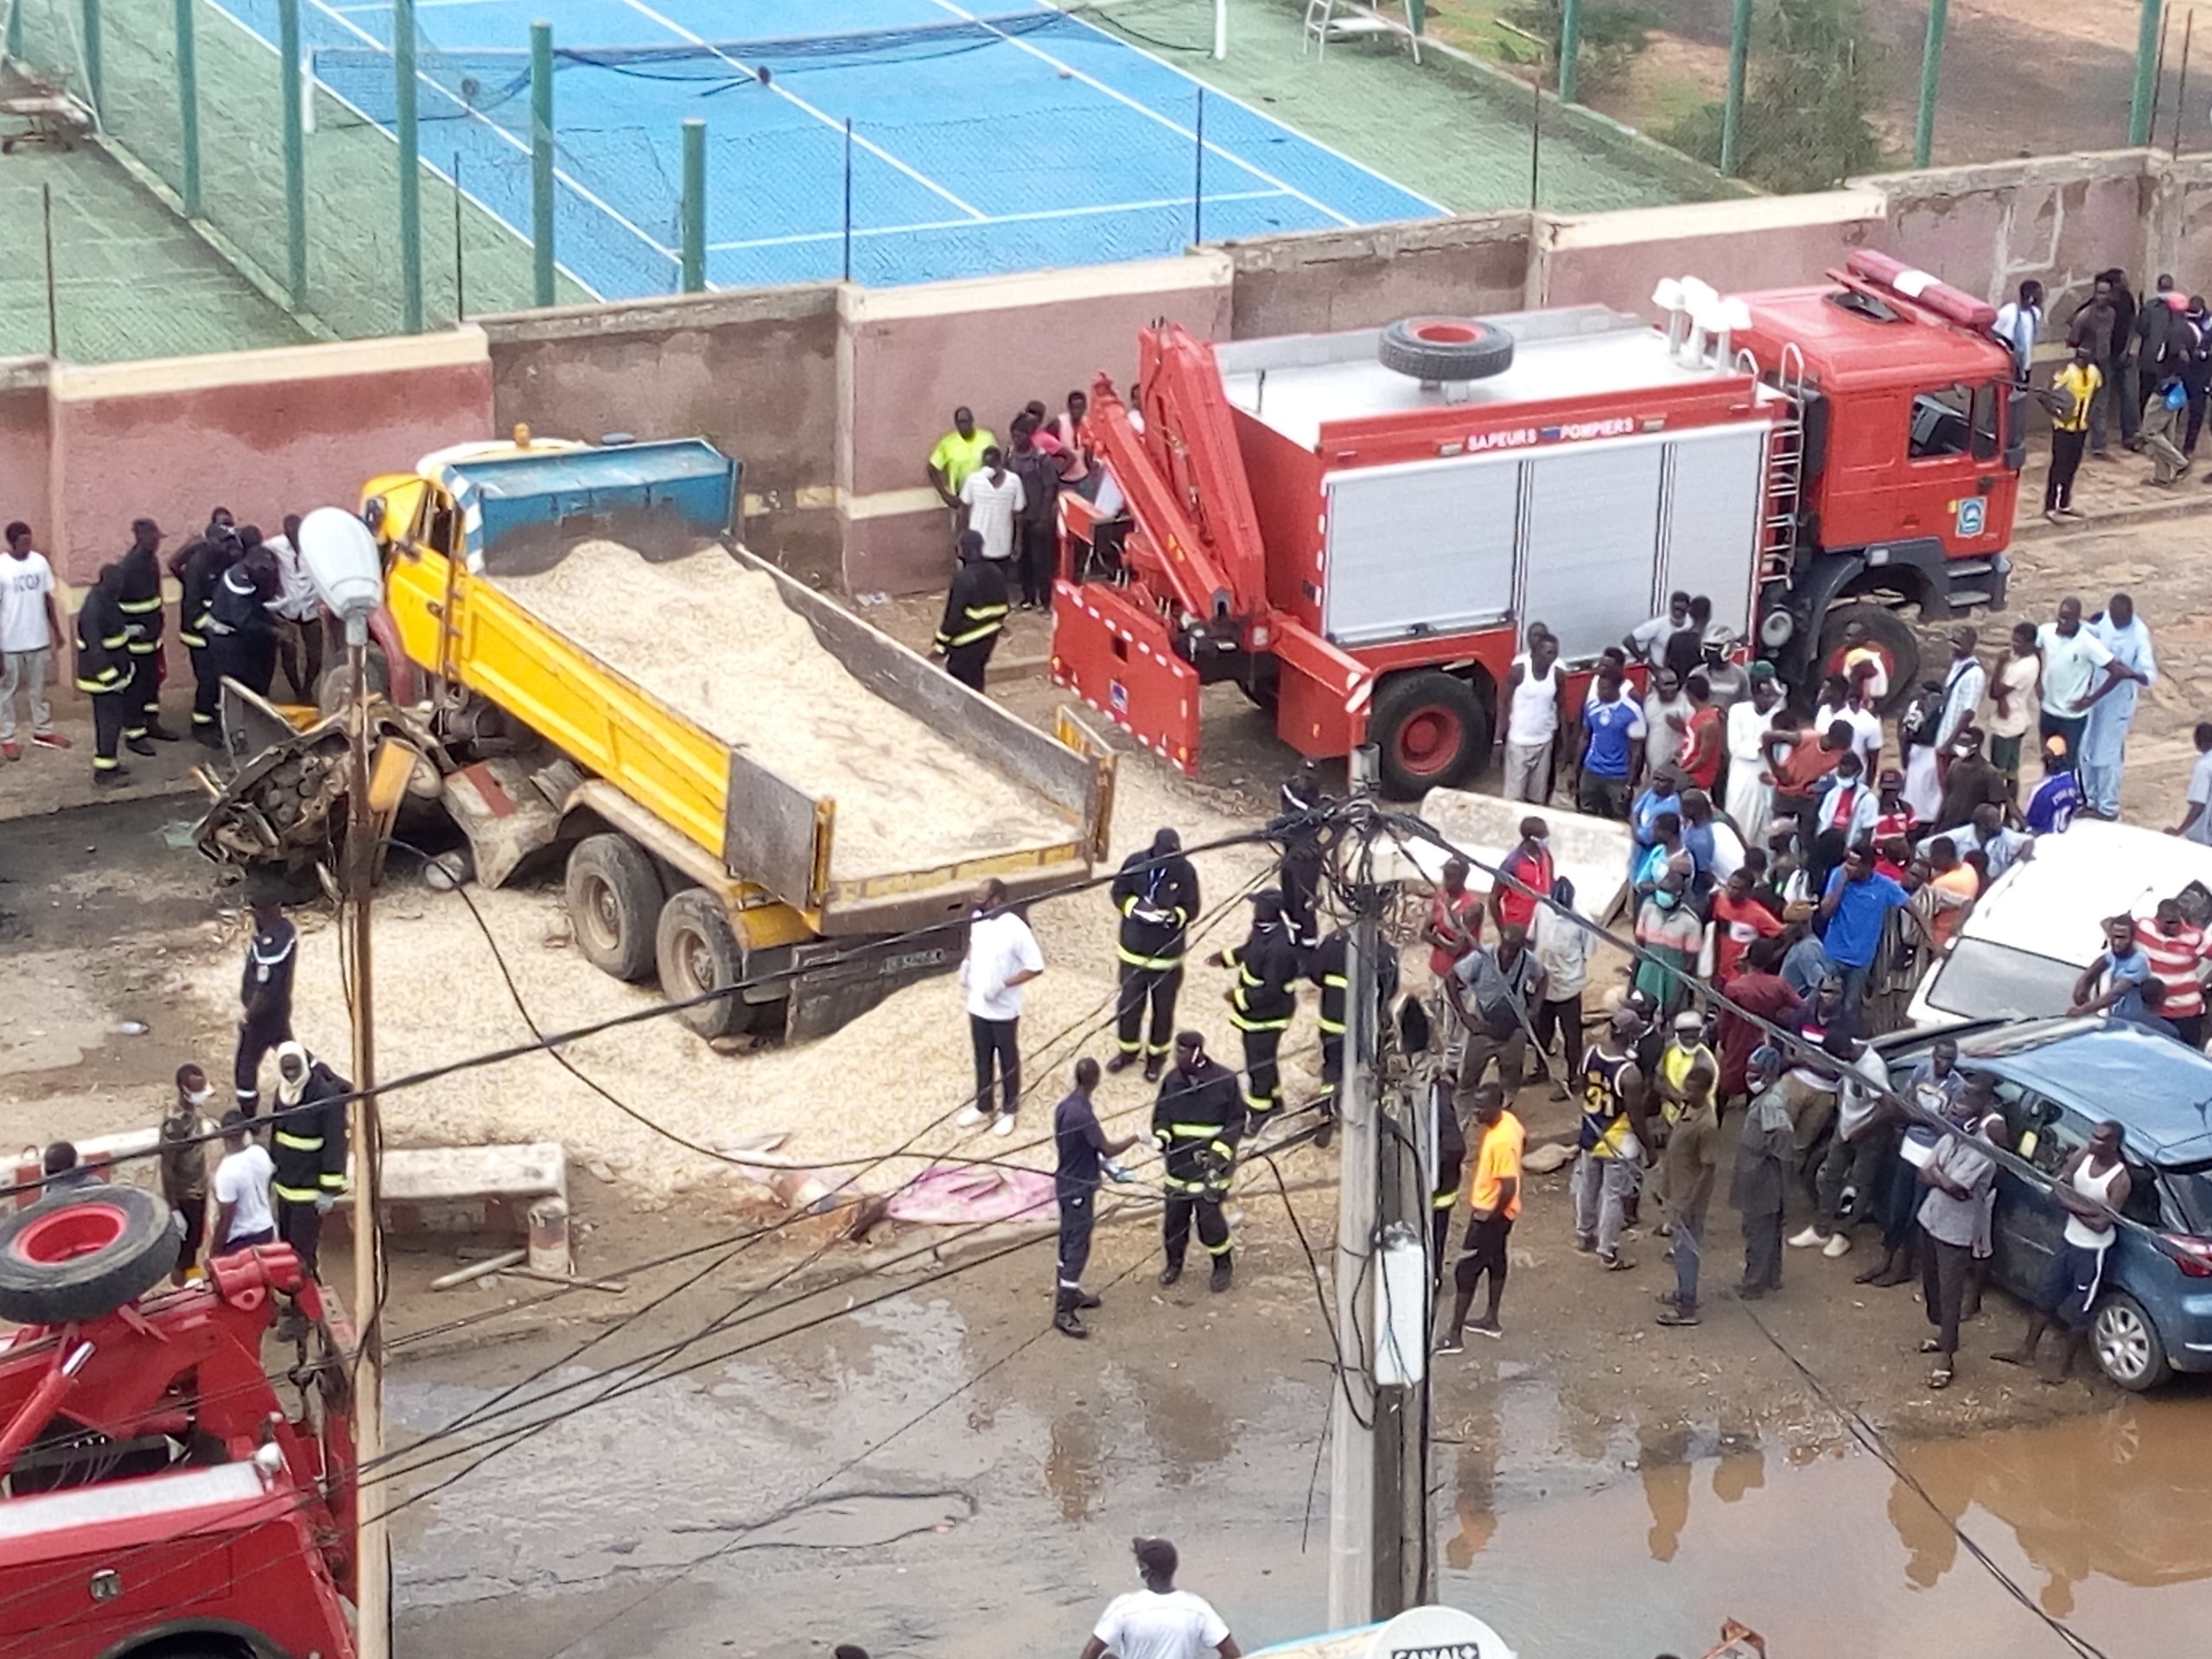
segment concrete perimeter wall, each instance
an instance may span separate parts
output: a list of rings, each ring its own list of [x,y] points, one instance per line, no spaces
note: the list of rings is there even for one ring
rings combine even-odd
[[[1579,216],[1517,213],[1227,243],[1166,260],[889,290],[824,284],[515,315],[435,336],[91,368],[22,359],[0,363],[0,518],[28,518],[68,581],[82,583],[125,543],[130,518],[148,512],[182,533],[217,501],[272,526],[283,512],[352,499],[361,480],[444,443],[487,435],[520,421],[550,436],[704,435],[745,461],[750,543],[818,587],[855,593],[929,590],[944,579],[949,521],[923,479],[925,456],[960,404],[995,431],[1030,397],[1052,406],[1102,370],[1127,385],[1138,327],[1166,317],[1211,339],[1370,327],[1404,315],[1481,313],[1592,302],[1643,312],[1659,278],[1693,273],[1733,289],[1811,282],[1855,248],[1881,248],[1993,301],[2034,276],[2051,290],[2051,338],[2096,270],[2119,265],[2138,277],[2212,268],[2212,161],[2134,149],[1884,176],[1837,192]]]

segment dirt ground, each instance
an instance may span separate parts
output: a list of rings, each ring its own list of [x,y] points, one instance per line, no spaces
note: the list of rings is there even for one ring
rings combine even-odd
[[[702,1168],[530,1071],[516,1071],[450,1122],[569,1141],[581,1268],[628,1288],[558,1295],[512,1278],[431,1294],[456,1251],[405,1249],[396,1260],[391,1415],[409,1465],[450,1447],[424,1438],[516,1381],[574,1385],[539,1414],[621,1385],[640,1357],[685,1339],[671,1380],[568,1418],[432,1495],[459,1459],[413,1468],[397,1544],[404,1654],[816,1656],[838,1640],[917,1656],[1075,1647],[1099,1598],[1126,1586],[1126,1537],[1160,1530],[1183,1538],[1192,1584],[1221,1600],[1248,1646],[1319,1628],[1323,1604],[1334,1154],[1300,1151],[1240,1177],[1236,1289],[1156,1288],[1156,1207],[1140,1193],[1100,1234],[1090,1278],[1109,1297],[1083,1345],[1049,1332],[1050,1239],[1003,1230],[969,1238],[893,1226],[861,1247],[837,1242],[832,1220],[787,1224],[729,1258],[701,1248],[785,1219],[756,1185]],[[1691,1332],[1654,1325],[1660,1244],[1638,1240],[1637,1271],[1604,1275],[1572,1251],[1563,1175],[1534,1177],[1515,1243],[1504,1339],[1440,1361],[1435,1412],[1443,1592],[1501,1624],[1530,1659],[1584,1659],[1696,1643],[1728,1612],[1789,1639],[1777,1654],[1833,1651],[1834,1618],[1873,1617],[1878,1651],[1998,1656],[2044,1636],[1960,1554],[1947,1522],[1966,1515],[2055,1615],[2077,1617],[2115,1653],[2203,1625],[2212,1542],[2162,1518],[2212,1462],[2199,1383],[2141,1403],[2099,1383],[2048,1389],[1987,1363],[2019,1318],[2001,1295],[1969,1328],[1956,1387],[1927,1392],[1915,1294],[1853,1287],[1864,1255],[1788,1262],[1789,1287],[1751,1313],[1726,1298]],[[181,1058],[222,1071],[230,1048],[227,989],[243,933],[229,888],[184,843],[189,801],[117,800],[0,823],[0,1142],[16,1147],[150,1122]],[[2012,614],[2041,620],[2063,594],[2132,590],[2157,639],[2165,677],[2142,706],[2125,796],[2128,817],[2158,824],[2177,817],[2191,724],[2212,702],[2212,613],[2194,575],[2195,514],[2023,536]],[[1231,690],[1211,707],[1205,775],[1184,781],[1141,757],[1126,761],[1117,841],[1135,845],[1154,824],[1249,823],[1267,812],[1287,757]],[[729,1124],[757,1122],[761,1056],[718,1058],[671,1027],[658,1049],[599,1057],[606,1081],[642,1103],[726,1099]],[[391,973],[468,988],[451,1041],[485,1046],[512,1034],[481,960],[446,962],[423,944],[393,952]],[[1039,921],[1078,1006],[1096,1000],[1111,932],[1103,906]],[[524,984],[563,1019],[632,999],[566,950],[539,950]],[[810,1122],[869,1122],[836,1073],[798,1071],[776,1111],[801,1150]],[[1020,617],[993,690],[1028,719],[1049,715],[1040,621]],[[1896,1436],[1925,1499],[1854,1448],[1833,1399]],[[335,1018],[327,923],[308,914],[302,1001]],[[1624,1592],[1595,1614],[1573,1593],[1596,1548]],[[1536,1141],[1564,1133],[1569,1109],[1534,1087],[1519,1102]],[[2084,505],[2119,510],[2134,489],[2120,466],[2088,474]],[[543,893],[512,896],[518,944],[550,910]],[[1141,1116],[1147,1090],[1122,1077],[1103,1096],[1109,1111]],[[1834,1554],[1835,1578],[1784,1571],[1783,1540],[1801,1560]],[[404,888],[391,895],[402,931],[435,896]],[[1721,1214],[1712,1272],[1733,1266],[1733,1217]],[[890,607],[894,632],[927,631],[926,606]],[[881,1027],[894,1055],[920,1039],[905,1017]],[[955,993],[938,983],[933,1020],[957,1027]],[[2125,1515],[2101,1496],[2124,1465]],[[435,1098],[412,1125],[429,1137],[441,1119]]]

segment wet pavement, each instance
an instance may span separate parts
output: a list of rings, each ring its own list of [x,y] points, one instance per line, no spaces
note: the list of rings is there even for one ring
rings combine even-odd
[[[1181,1543],[1187,1585],[1216,1600],[1247,1647],[1311,1633],[1325,1624],[1327,1350],[1302,1261],[1256,1213],[1235,1294],[1154,1290],[1149,1236],[1125,1227],[1099,1250],[1109,1274],[1128,1268],[1081,1347],[1041,1330],[1043,1299],[1024,1256],[824,1325],[562,1422],[401,1516],[398,1555],[403,1659],[467,1651],[494,1659],[658,1659],[716,1652],[793,1659],[851,1640],[882,1656],[1074,1652],[1101,1601],[1128,1586],[1128,1538],[1160,1531]],[[1648,1378],[1619,1386],[1615,1412],[1588,1408],[1588,1376],[1561,1376],[1562,1353],[1528,1332],[1550,1312],[1531,1306],[1478,1365],[1440,1376],[1435,1484],[1440,1599],[1478,1611],[1530,1659],[1612,1659],[1701,1648],[1732,1615],[1764,1632],[1777,1659],[1855,1651],[1976,1659],[2058,1649],[2047,1614],[2112,1655],[2189,1651],[2212,1613],[2212,1533],[2198,1519],[2212,1477],[2212,1389],[2190,1382],[2152,1400],[2044,1389],[2029,1403],[2088,1412],[1937,1440],[1894,1440],[1906,1483],[1826,1414],[1783,1400],[1778,1370],[1714,1377],[1705,1412],[1647,1408]],[[400,1366],[391,1382],[395,1430],[414,1435],[448,1421],[544,1359],[525,1344],[497,1367],[472,1354]],[[2022,1588],[2018,1601],[1956,1541],[1953,1522]]]

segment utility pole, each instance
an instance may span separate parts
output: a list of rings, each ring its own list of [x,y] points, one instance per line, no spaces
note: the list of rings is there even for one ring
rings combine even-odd
[[[1426,1465],[1428,1292],[1423,1233],[1426,1205],[1414,1113],[1404,1109],[1387,1116],[1379,1098],[1381,891],[1367,880],[1367,849],[1346,852],[1355,911],[1348,942],[1345,1061],[1338,1098],[1342,1158],[1335,1270],[1340,1370],[1332,1419],[1330,1618],[1331,1628],[1348,1629],[1385,1619],[1426,1599],[1430,1578]],[[1351,764],[1351,798],[1373,800],[1377,775],[1377,753],[1371,745],[1355,749]]]
[[[353,1390],[356,1466],[369,1468],[383,1451],[381,1313],[384,1268],[380,1220],[379,1103],[376,1096],[371,892],[376,863],[376,817],[371,800],[371,739],[365,621],[347,620],[352,694],[351,725],[352,772],[346,852],[352,988],[353,1083],[364,1096],[353,1103],[350,1127],[353,1192],[354,1320],[358,1343]],[[361,1659],[390,1659],[389,1538],[382,1512],[385,1483],[356,1483],[358,1650]]]

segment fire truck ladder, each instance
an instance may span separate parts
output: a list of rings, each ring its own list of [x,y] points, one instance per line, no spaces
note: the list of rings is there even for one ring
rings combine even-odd
[[[1797,540],[1804,455],[1807,378],[1802,353],[1794,341],[1783,346],[1777,373],[1767,381],[1789,404],[1789,414],[1772,426],[1766,455],[1766,508],[1760,564],[1761,581],[1786,577],[1792,569]],[[1763,378],[1749,351],[1739,353],[1738,364],[1755,378]]]

